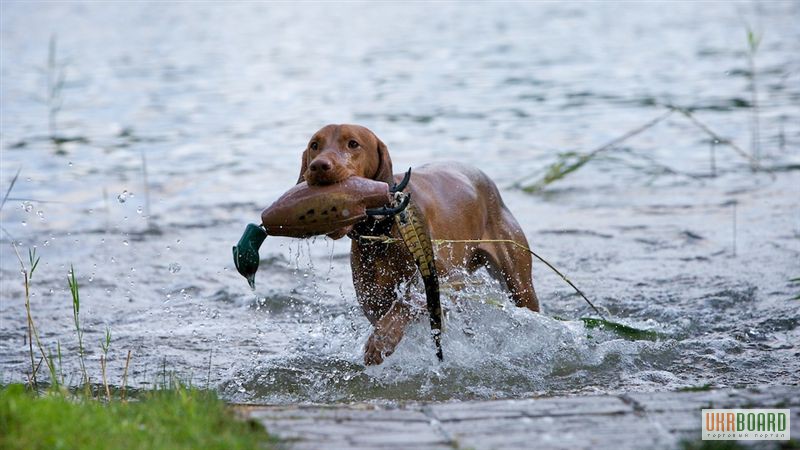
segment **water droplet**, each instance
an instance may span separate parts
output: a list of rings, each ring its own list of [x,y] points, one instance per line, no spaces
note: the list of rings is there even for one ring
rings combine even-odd
[[[44,221],[44,212],[42,210],[38,210],[36,214],[41,219],[39,220]]]
[[[31,202],[26,201],[22,203],[22,207],[25,212],[30,212],[33,210],[33,206],[31,203]]]
[[[73,162],[69,161],[68,163],[68,167],[73,167]]]
[[[123,240],[123,245],[128,246],[129,244],[130,243],[126,240]]]
[[[49,246],[50,242],[49,240],[45,240],[43,244],[44,247]]]
[[[177,239],[176,242],[176,244],[180,244],[181,243],[181,239]]]
[[[23,227],[27,226],[27,221],[22,221],[21,224]]]
[[[174,274],[179,272],[181,270],[181,266],[179,263],[175,262],[169,264],[168,268],[169,272]]]
[[[137,209],[137,213],[140,214],[144,213],[143,212],[143,210],[142,206],[139,206]]]

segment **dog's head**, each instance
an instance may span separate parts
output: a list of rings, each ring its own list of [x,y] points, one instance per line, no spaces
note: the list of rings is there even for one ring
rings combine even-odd
[[[310,185],[323,185],[335,183],[350,177],[355,176],[393,183],[392,163],[386,145],[370,130],[362,126],[343,124],[341,125],[327,125],[313,135],[303,153],[300,174],[298,183],[305,181]]]

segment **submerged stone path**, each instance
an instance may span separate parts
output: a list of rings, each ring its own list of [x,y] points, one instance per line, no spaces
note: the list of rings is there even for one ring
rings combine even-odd
[[[301,406],[236,406],[239,413],[263,424],[269,432],[284,440],[285,447],[293,449],[386,448],[431,449],[515,449],[527,448],[548,449],[637,449],[680,448],[682,440],[695,441],[700,440],[701,408],[772,407],[791,408],[791,435],[794,441],[800,440],[800,386],[764,386],[756,388],[728,389],[693,392],[633,393],[621,395],[608,395],[433,403],[412,403],[391,407],[363,404]],[[766,444],[777,449],[778,442]]]

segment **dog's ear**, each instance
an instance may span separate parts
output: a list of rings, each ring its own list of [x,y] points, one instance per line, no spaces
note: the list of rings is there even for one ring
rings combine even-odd
[[[304,173],[305,173],[308,167],[307,150],[304,150],[302,154],[301,167],[299,176],[298,180],[296,184],[299,184],[305,181],[304,177]]]
[[[392,163],[387,146],[376,136],[377,145],[378,167],[375,176],[372,178],[379,181],[383,181],[391,185],[394,184]]]

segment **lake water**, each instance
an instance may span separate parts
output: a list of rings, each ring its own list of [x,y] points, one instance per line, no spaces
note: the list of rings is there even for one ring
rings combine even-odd
[[[0,313],[0,374],[3,382],[24,381],[30,370],[22,280],[11,237],[24,255],[34,246],[41,260],[31,283],[31,307],[43,344],[54,351],[60,341],[68,380],[79,382],[68,275],[73,265],[80,285],[88,367],[94,382],[99,379],[100,340],[110,329],[109,380],[119,385],[128,350],[132,351],[130,383],[144,388],[167,372],[218,389],[227,400],[263,403],[361,401],[438,400],[673,389],[704,385],[798,384],[800,375],[800,284],[789,282],[800,274],[800,3],[532,3],[286,4],[2,3],[1,126],[3,195],[20,167],[22,172],[2,210]],[[424,321],[414,324],[396,352],[381,366],[365,368],[361,353],[370,329],[354,298],[348,261],[349,241],[267,239],[254,293],[232,267],[231,250],[246,225],[298,178],[300,153],[312,133],[325,124],[349,122],[368,126],[389,145],[396,172],[431,161],[457,160],[479,166],[495,180],[535,250],[561,269],[617,322],[660,333],[658,340],[629,340],[612,332],[586,328],[579,318],[594,314],[553,272],[536,262],[533,279],[544,310],[540,316],[513,307],[501,289],[480,274],[458,303],[449,295],[444,364],[436,361]],[[752,116],[746,23],[764,35],[755,57],[759,105],[761,163],[775,172],[752,172],[746,159],[721,143],[712,149],[711,139],[679,113],[607,152],[537,195],[511,188],[519,180],[535,180],[563,152],[586,152],[664,113],[666,103],[691,108],[697,118],[750,153]],[[48,44],[55,35],[55,75],[65,74],[55,132],[71,141],[58,146],[48,140]]]

